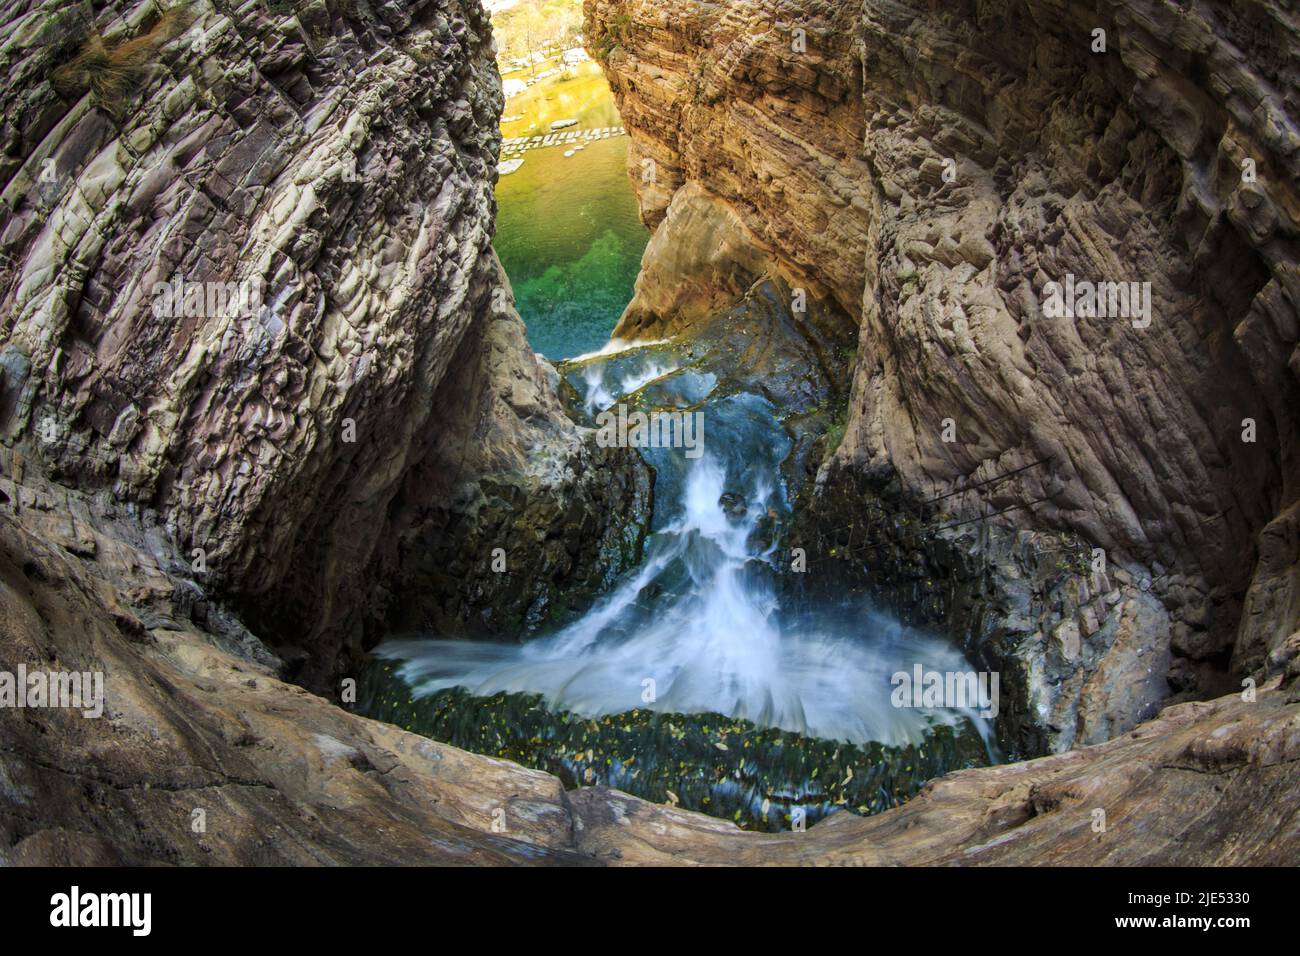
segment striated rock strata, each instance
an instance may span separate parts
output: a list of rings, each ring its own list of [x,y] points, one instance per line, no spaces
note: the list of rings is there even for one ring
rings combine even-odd
[[[420,576],[414,560],[405,563],[398,542],[421,535],[431,516],[464,524],[506,522],[511,501],[478,508],[467,518],[461,505],[484,477],[512,483],[566,517],[576,533],[604,537],[610,500],[644,502],[646,476],[629,456],[601,471],[559,406],[550,376],[528,350],[492,248],[500,88],[487,18],[477,3],[415,2],[370,9],[317,2],[217,7],[100,2],[91,8],[32,2],[7,9],[2,48],[10,80],[4,85],[0,434],[17,451],[16,464],[156,518],[183,557],[178,570],[234,604],[261,636],[286,644],[301,680],[321,684],[341,669],[385,608],[381,582]],[[555,581],[570,573],[599,582],[634,557],[610,543],[550,560]],[[485,542],[482,553],[462,551],[462,560],[487,565],[487,543],[512,549],[518,567],[534,564],[547,542],[523,538]],[[514,574],[510,594],[526,608],[550,596]],[[431,622],[403,605],[402,620],[413,625]]]
[[[840,308],[859,325],[859,346],[843,439],[819,475],[819,497],[800,544],[837,557],[847,575],[868,576],[900,612],[952,628],[976,657],[1008,671],[1022,716],[1012,733],[1027,752],[1103,740],[1152,715],[1165,699],[1221,694],[1255,669],[1300,621],[1300,538],[1297,469],[1300,111],[1296,55],[1300,21],[1289,5],[1137,2],[968,4],[762,0],[709,4],[672,0],[586,0],[589,49],[602,60],[633,142],[628,166],[646,224],[656,229],[621,335],[676,333],[743,295],[749,282],[768,274]],[[1050,318],[1048,283],[1149,282],[1150,315]]]

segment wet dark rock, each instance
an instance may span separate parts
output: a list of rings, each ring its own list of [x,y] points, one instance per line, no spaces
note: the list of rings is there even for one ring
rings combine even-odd
[[[749,509],[744,495],[736,492],[724,492],[719,499],[719,505],[728,517],[734,519],[739,519],[744,517]]]
[[[866,816],[903,804],[936,774],[989,764],[988,755],[973,726],[937,727],[921,745],[898,747],[824,740],[717,714],[664,714],[644,709],[592,718],[550,709],[539,695],[501,693],[477,698],[458,688],[417,698],[388,662],[377,662],[367,676],[367,715],[444,742],[553,773],[569,787],[604,785],[658,803],[668,803],[731,821],[745,829],[775,832],[792,830],[796,813],[807,827],[838,810]]]
[[[399,567],[385,619],[387,630],[402,633],[417,631],[440,637],[526,638],[571,622],[622,574],[639,564],[653,501],[652,474],[639,457],[625,449],[598,449],[591,445],[576,445],[557,484],[514,476],[486,478],[465,489],[467,496],[429,510],[415,530],[403,537],[399,551]]]
[[[1121,727],[1151,714],[1180,687],[1173,686],[1167,647],[1158,626],[1160,603],[1133,585],[1122,585],[1117,601],[1103,599],[1110,583],[1105,573],[1094,569],[1092,551],[1086,542],[1068,534],[1011,530],[991,522],[960,522],[944,509],[945,502],[922,503],[905,494],[887,469],[867,478],[846,467],[825,468],[815,492],[795,514],[793,526],[781,537],[781,548],[804,547],[810,559],[807,574],[783,573],[778,583],[789,598],[864,592],[904,623],[947,635],[977,667],[1000,672],[1004,704],[997,719],[998,737],[1013,755],[1032,756],[1108,739]]]

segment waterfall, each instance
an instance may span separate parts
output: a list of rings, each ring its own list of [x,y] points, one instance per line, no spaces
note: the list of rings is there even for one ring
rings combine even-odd
[[[990,723],[969,709],[895,707],[891,702],[891,676],[921,666],[928,671],[965,672],[972,670],[959,651],[944,641],[906,627],[859,599],[829,606],[783,608],[777,596],[776,575],[791,572],[760,526],[789,511],[779,467],[789,447],[771,406],[751,395],[711,394],[690,404],[709,416],[711,442],[700,459],[686,460],[679,449],[646,450],[658,472],[655,525],[642,564],[576,622],[522,645],[413,636],[388,641],[377,650],[378,656],[401,663],[398,673],[420,698],[456,686],[478,697],[509,691],[542,695],[551,707],[590,717],[642,709],[676,713],[717,713],[820,738],[901,746],[922,743],[933,724],[972,721],[987,743]],[[681,404],[697,397],[701,383],[648,351],[629,366],[591,357],[571,368],[570,379],[585,392],[588,407],[608,406],[619,392],[627,402]]]

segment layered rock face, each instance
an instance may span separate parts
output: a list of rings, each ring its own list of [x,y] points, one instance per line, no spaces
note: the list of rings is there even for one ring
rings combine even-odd
[[[478,3],[430,2],[337,8],[317,1],[215,9],[208,4],[100,3],[90,8],[32,2],[7,9],[3,41],[6,67],[0,289],[5,318],[0,426],[20,465],[161,520],[185,562],[173,570],[237,602],[259,634],[297,644],[305,681],[322,681],[339,669],[376,611],[375,585],[398,571],[401,536],[417,533],[431,509],[445,516],[481,475],[505,472],[532,492],[564,502],[595,540],[607,490],[575,484],[589,454],[560,408],[550,376],[528,352],[506,281],[491,249],[501,96],[489,24]],[[521,474],[530,451],[553,460],[550,469]],[[520,564],[543,542],[510,541]],[[573,553],[554,576],[600,557]],[[514,596],[527,607],[531,589],[514,581]]]
[[[886,548],[857,562],[897,604],[964,608],[971,651],[1015,672],[1029,751],[1105,739],[1153,713],[1163,698],[1219,693],[1253,671],[1300,623],[1296,408],[1300,408],[1297,239],[1300,216],[1296,15],[1283,4],[1009,3],[670,2],[587,0],[589,48],[601,58],[634,143],[629,165],[646,223],[657,229],[621,335],[677,331],[745,294],[746,281],[773,273],[856,319],[860,338],[844,439],[819,476],[825,528],[852,524],[857,540]],[[1130,308],[1117,298],[1054,317],[1054,302],[1085,283],[1138,283]],[[838,527],[822,540],[844,554],[846,537]]]

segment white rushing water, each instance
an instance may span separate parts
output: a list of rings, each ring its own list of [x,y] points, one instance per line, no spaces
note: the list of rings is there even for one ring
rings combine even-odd
[[[606,376],[601,363],[591,362],[584,367],[583,382],[586,390],[582,408],[590,415],[613,405],[618,397],[636,392],[644,386],[678,370],[678,365],[653,360],[621,376],[615,389],[611,390],[605,380]]]
[[[649,540],[643,564],[574,624],[522,645],[414,637],[387,641],[376,653],[400,664],[399,674],[421,697],[456,686],[478,696],[507,692],[541,694],[552,707],[591,717],[642,708],[677,713],[713,712],[828,739],[898,745],[921,743],[930,725],[970,720],[988,741],[988,722],[969,711],[893,707],[891,676],[919,664],[930,671],[963,672],[972,670],[960,652],[945,642],[912,630],[865,606],[782,614],[773,582],[776,555],[755,546],[757,524],[776,506],[777,461],[754,462],[749,452],[737,453],[733,443],[727,459],[712,453],[681,465],[680,502],[657,502],[657,510],[677,506]],[[635,385],[646,376],[618,372],[602,378],[586,370],[587,395],[599,394],[597,407],[614,400],[608,389]],[[725,491],[745,496],[745,515],[729,517],[719,500]],[[652,362],[645,373],[656,380],[668,370]],[[721,403],[710,414],[734,414]]]

